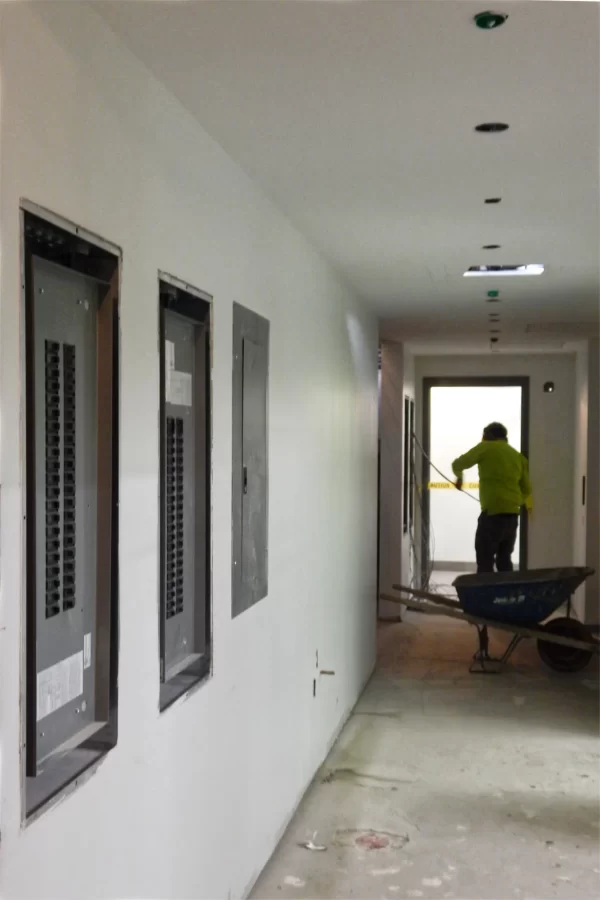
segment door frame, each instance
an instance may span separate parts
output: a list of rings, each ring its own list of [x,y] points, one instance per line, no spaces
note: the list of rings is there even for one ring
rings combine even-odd
[[[431,428],[431,389],[435,387],[521,387],[521,453],[529,460],[530,379],[525,376],[506,377],[482,376],[480,377],[424,377],[422,383],[422,441],[424,453],[422,455],[422,494],[421,513],[422,517],[421,568],[421,584],[426,585],[430,559],[430,496],[428,486],[430,481],[431,465],[427,458],[430,454]],[[519,562],[519,570],[526,570],[528,565],[528,517],[527,510],[523,508],[520,515],[519,544],[520,555]]]

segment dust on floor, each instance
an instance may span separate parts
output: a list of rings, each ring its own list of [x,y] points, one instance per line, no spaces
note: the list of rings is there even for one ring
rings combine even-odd
[[[408,613],[403,623],[380,626],[379,666],[335,747],[304,800],[285,837],[251,893],[255,900],[298,898],[438,898],[462,900],[551,900],[591,900],[600,896],[600,772],[598,666],[573,676],[558,675],[545,669],[531,641],[518,648],[506,673],[498,676],[468,675],[468,664],[475,647],[475,631],[451,620]],[[308,841],[328,849],[316,852],[300,845]],[[505,638],[492,641],[498,650]]]

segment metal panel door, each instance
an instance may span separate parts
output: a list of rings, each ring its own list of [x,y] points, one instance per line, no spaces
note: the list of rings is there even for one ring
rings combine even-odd
[[[266,452],[267,430],[267,361],[266,348],[248,338],[243,339],[243,400],[242,433],[243,485],[242,510],[242,583],[248,606],[265,597],[267,591],[267,467]]]
[[[269,322],[246,308],[234,303],[233,330],[233,458],[232,481],[232,614],[236,616],[266,596],[268,592],[268,380],[269,358]]]
[[[96,353],[98,282],[75,272],[36,257],[32,259],[35,396],[35,455],[36,629],[37,759],[38,763],[94,721],[94,669],[96,592],[97,414]]]

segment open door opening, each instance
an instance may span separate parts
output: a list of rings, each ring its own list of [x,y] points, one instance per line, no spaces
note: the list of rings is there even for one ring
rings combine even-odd
[[[435,585],[447,587],[459,573],[476,571],[474,539],[480,512],[478,472],[476,468],[466,473],[462,492],[455,490],[452,469],[452,461],[480,442],[484,427],[493,421],[499,421],[507,427],[509,443],[528,457],[528,419],[529,385],[527,378],[500,379],[474,378],[470,379],[426,379],[424,383],[422,497],[422,583],[424,587]],[[514,568],[527,569],[527,513],[523,511],[520,518],[519,538],[513,556]]]

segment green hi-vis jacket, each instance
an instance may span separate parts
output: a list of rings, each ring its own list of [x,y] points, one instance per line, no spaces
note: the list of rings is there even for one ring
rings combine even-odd
[[[453,471],[457,478],[461,478],[464,471],[478,464],[480,487],[480,499],[482,511],[490,515],[519,513],[523,504],[530,508],[532,488],[530,480],[527,459],[503,440],[483,441],[465,454],[454,461],[452,465]]]

